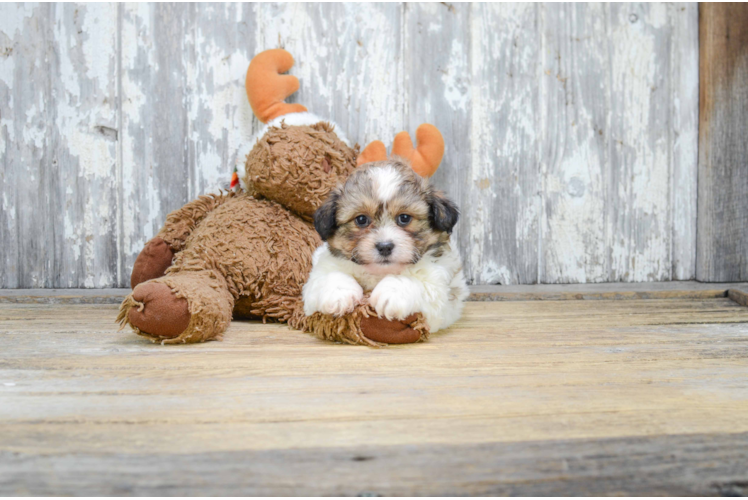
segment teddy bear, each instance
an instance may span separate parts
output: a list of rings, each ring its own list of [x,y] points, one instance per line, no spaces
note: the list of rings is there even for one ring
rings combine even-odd
[[[360,164],[387,158],[384,144],[376,140],[359,155],[359,145],[352,145],[336,125],[309,112],[303,105],[283,102],[300,87],[297,77],[285,74],[295,64],[292,55],[283,49],[271,49],[256,55],[250,63],[246,79],[247,96],[254,113],[264,125],[246,159],[243,175],[235,174],[243,189],[202,196],[169,214],[159,233],[147,243],[134,262],[131,278],[132,291],[122,302],[117,321],[152,341],[164,344],[201,342],[221,339],[233,317],[282,322],[326,340],[371,346],[427,340],[430,331],[419,313],[399,321],[380,318],[365,302],[341,318],[317,313],[306,318],[300,293],[312,267],[312,253],[322,243],[313,226],[313,215],[331,191]],[[406,158],[421,175],[433,173],[443,154],[443,140],[434,126],[422,125],[416,133],[418,148],[414,148],[407,133],[397,134],[392,152]]]

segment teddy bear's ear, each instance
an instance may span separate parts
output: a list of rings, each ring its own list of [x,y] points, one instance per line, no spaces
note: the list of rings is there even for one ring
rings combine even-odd
[[[261,122],[266,123],[280,116],[292,113],[308,111],[304,105],[284,103],[284,99],[296,92],[299,87],[299,80],[294,76],[281,74],[288,71],[294,65],[294,60],[290,53],[282,49],[270,49],[262,52],[253,58],[248,68],[245,85],[248,98],[251,106],[255,114]]]
[[[422,177],[429,177],[435,173],[443,157],[444,151],[444,141],[442,135],[436,127],[430,124],[421,124],[416,131],[416,137],[417,147],[414,148],[410,137],[407,132],[401,132],[396,135],[393,144],[392,154],[400,156],[408,160],[415,171]]]
[[[385,144],[381,141],[375,140],[367,145],[366,147],[357,158],[357,165],[359,166],[366,163],[378,161],[383,161],[387,160],[387,154]]]

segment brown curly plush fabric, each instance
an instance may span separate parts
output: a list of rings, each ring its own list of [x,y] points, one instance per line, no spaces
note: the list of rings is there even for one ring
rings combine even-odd
[[[304,318],[301,291],[312,267],[312,254],[321,242],[310,221],[315,210],[322,204],[329,193],[355,169],[358,146],[350,148],[338,138],[330,124],[321,122],[310,126],[273,126],[257,143],[247,157],[245,180],[250,192],[202,196],[170,214],[164,226],[138,259],[140,268],[148,270],[150,279],[141,283],[133,279],[134,290],[121,304],[118,320],[123,327],[129,325],[139,334],[164,344],[199,342],[221,338],[233,317],[289,322],[291,326],[327,340],[374,346],[384,345],[376,340],[389,339],[394,342],[425,340],[429,333],[420,315],[405,322],[370,321],[377,315],[367,306],[361,306],[351,314],[340,318],[318,314]],[[162,270],[168,249],[174,254],[172,266]]]
[[[181,208],[170,213],[167,217],[165,225],[159,232],[156,237],[161,239],[167,242],[174,253],[179,252],[183,249],[186,240],[195,228],[205,217],[208,214],[222,204],[232,199],[235,194],[233,192],[225,193],[204,195],[188,203]]]
[[[243,299],[251,304],[251,315],[265,319],[271,318],[286,321],[292,312],[283,305],[288,305],[300,295],[310,269],[313,251],[321,241],[311,225],[290,213],[277,203],[242,194],[223,204],[210,213],[193,232],[186,242],[184,248],[174,259],[174,263],[166,274],[210,269],[225,278],[227,288],[234,300]]]
[[[311,126],[288,126],[283,122],[280,127],[272,127],[256,144],[247,159],[245,181],[251,192],[276,201],[309,221],[315,210],[324,202],[328,195],[338,184],[343,182],[356,167],[357,145],[353,149],[346,146],[333,131],[333,126],[324,121]]]
[[[187,299],[192,319],[186,331],[175,340],[165,341],[169,343],[185,341],[203,341],[222,334],[228,326],[235,303],[241,301],[236,317],[249,317],[287,321],[293,312],[310,269],[313,251],[320,244],[320,240],[310,223],[304,221],[275,202],[241,194],[224,201],[206,215],[185,240],[165,276],[145,283],[159,282],[167,284],[176,295]],[[123,308],[128,309],[137,305],[137,300],[123,302]],[[207,328],[203,319],[197,320],[196,316],[210,317]],[[164,336],[156,332],[147,332],[160,339]],[[159,234],[176,232],[165,229]],[[144,334],[142,326],[137,329]]]
[[[289,325],[295,328],[311,334],[323,340],[374,347],[380,347],[390,343],[411,343],[425,341],[429,336],[429,330],[420,312],[411,316],[402,321],[389,321],[378,318],[376,312],[367,304],[358,305],[352,313],[339,317],[318,313],[305,317],[300,306],[289,321]]]

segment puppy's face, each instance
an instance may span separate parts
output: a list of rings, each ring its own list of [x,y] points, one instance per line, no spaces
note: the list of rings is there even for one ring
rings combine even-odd
[[[332,253],[366,267],[367,271],[374,274],[388,274],[400,272],[405,266],[416,263],[425,254],[430,251],[438,252],[449,240],[449,235],[458,219],[458,211],[455,205],[440,192],[432,189],[426,180],[417,175],[408,165],[395,160],[367,164],[353,172],[343,187],[336,189],[314,215],[315,227],[323,240],[327,242]]]

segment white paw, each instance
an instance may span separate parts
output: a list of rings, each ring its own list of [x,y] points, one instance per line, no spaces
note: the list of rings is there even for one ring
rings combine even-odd
[[[357,304],[363,302],[363,291],[361,287],[356,284],[356,286],[340,286],[336,288],[328,287],[322,292],[324,296],[321,298],[319,309],[322,313],[336,316],[340,316],[353,311]]]
[[[392,277],[388,277],[381,280],[374,289],[369,299],[369,303],[375,310],[380,318],[384,317],[390,320],[396,319],[400,320],[405,318],[414,313],[419,312],[418,307],[420,294],[418,289],[411,283],[405,280]]]

